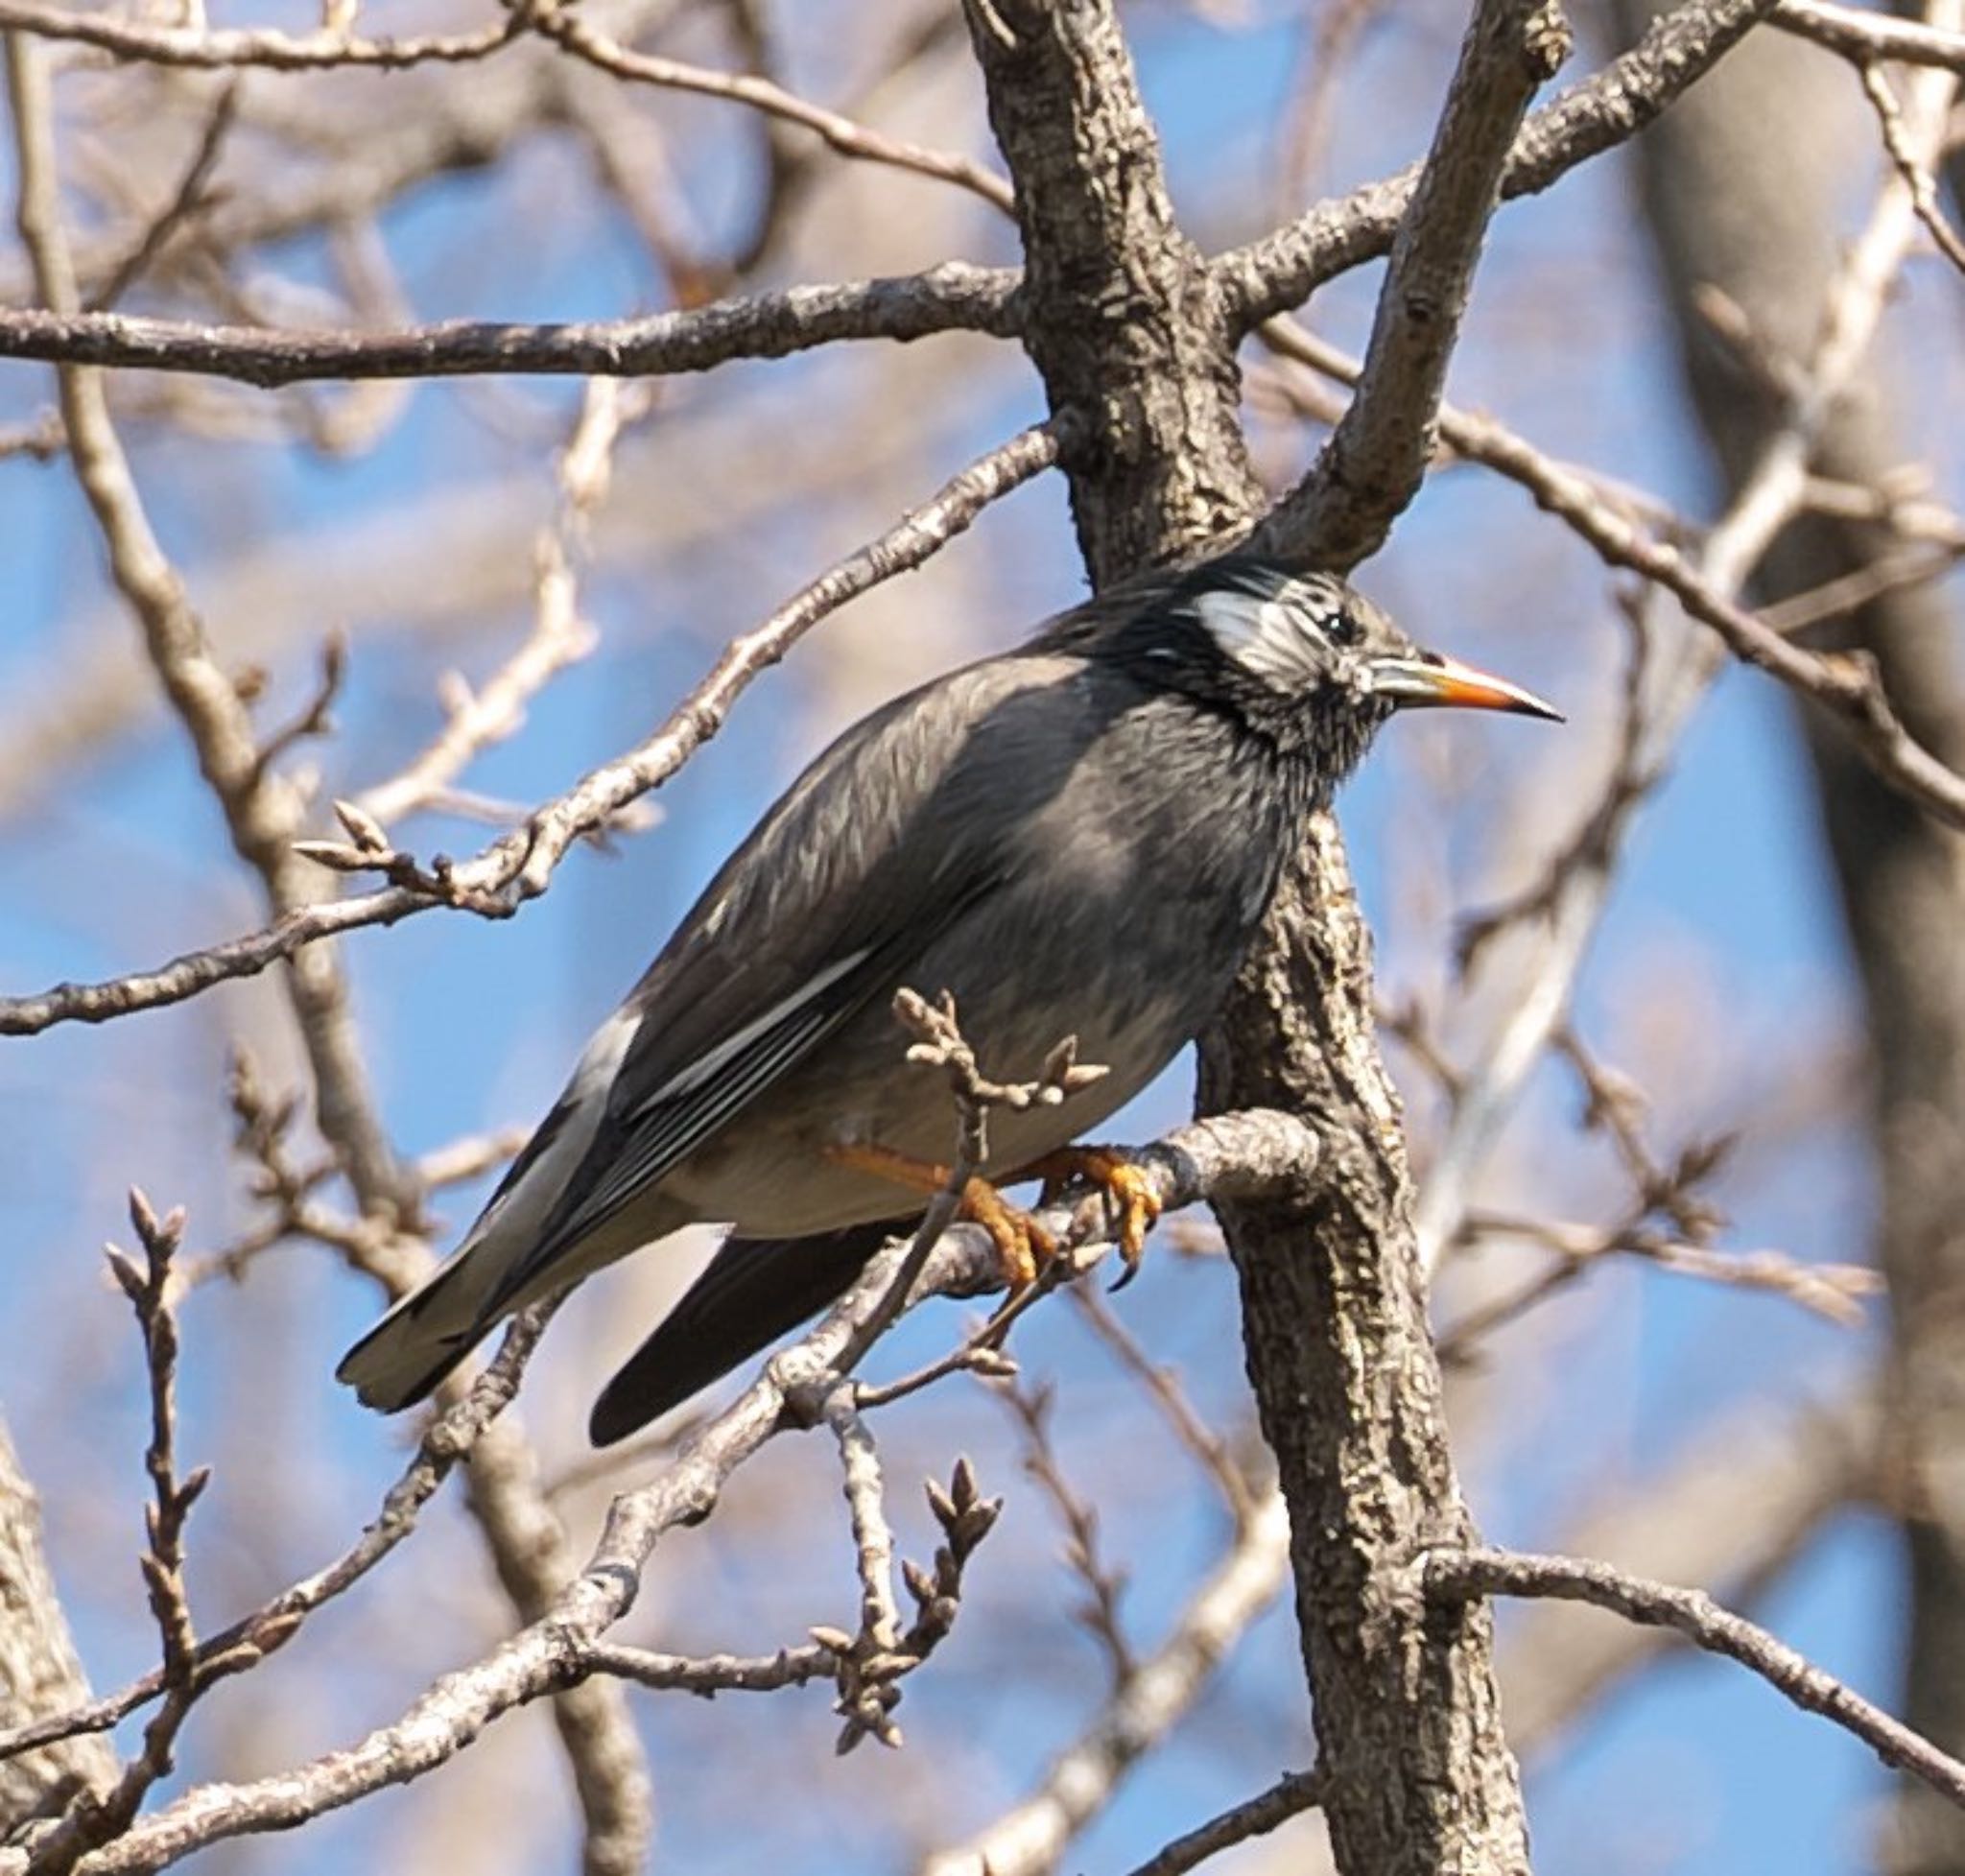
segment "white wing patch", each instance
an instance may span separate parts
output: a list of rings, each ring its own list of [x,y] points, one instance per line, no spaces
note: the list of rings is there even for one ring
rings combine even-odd
[[[625,1006],[609,1017],[590,1039],[579,1059],[569,1084],[569,1093],[581,1109],[593,1104],[604,1110],[608,1092],[627,1051],[642,1021],[640,1010]]]
[[[559,1224],[555,1237],[562,1244],[596,1228],[644,1187],[653,1183],[743,1107],[829,1028],[838,1014],[823,1002],[823,992],[862,964],[871,952],[864,947],[833,962],[748,1025],[692,1062],[619,1116],[629,1132],[617,1154],[599,1174]]]
[[[1317,684],[1333,675],[1333,650],[1324,629],[1330,615],[1327,603],[1312,589],[1293,584],[1267,598],[1238,590],[1215,590],[1200,597],[1196,614],[1219,650],[1246,670],[1281,687],[1292,689]]]
[[[507,1254],[476,1258],[488,1279],[502,1279],[513,1258],[522,1257],[539,1234],[592,1144],[605,1112],[611,1087],[641,1019],[638,1010],[624,1007],[608,1018],[593,1035],[580,1057],[556,1108],[565,1110],[565,1120],[533,1163],[525,1169],[515,1184],[487,1209],[453,1256],[493,1241],[507,1247]]]
[[[841,958],[805,982],[798,989],[688,1065],[627,1111],[634,1118],[714,1080],[729,1064],[761,1038],[858,966],[870,954],[866,947]]]

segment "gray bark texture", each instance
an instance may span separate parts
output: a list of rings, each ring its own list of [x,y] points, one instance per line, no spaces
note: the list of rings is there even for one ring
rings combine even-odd
[[[0,1730],[15,1726],[85,1702],[90,1691],[62,1611],[43,1548],[38,1500],[20,1465],[4,1425],[0,1425]],[[0,1843],[30,1830],[36,1818],[58,1817],[83,1790],[102,1791],[114,1781],[119,1767],[107,1738],[85,1734],[0,1763]]]
[[[1883,1442],[1884,1491],[1903,1521],[1909,1585],[1902,1710],[1910,1726],[1953,1754],[1965,1745],[1965,843],[1879,781],[1831,728],[1802,713],[1817,809],[1865,1002],[1874,1087],[1874,1138],[1882,1203],[1879,1249],[1892,1297],[1893,1347]],[[1808,46],[1760,35],[1636,146],[1643,202],[1681,331],[1687,384],[1722,478],[1735,484],[1779,414],[1768,387],[1714,338],[1693,298],[1702,284],[1720,288],[1781,353],[1805,353],[1843,239],[1853,165],[1867,163],[1876,132],[1847,74]],[[1965,755],[1965,719],[1950,608],[1935,586],[1902,588],[1816,631],[1814,642],[1874,656],[1894,707],[1919,741],[1954,768]],[[1873,488],[1913,456],[1885,369],[1861,377],[1828,421],[1815,461],[1822,475]],[[1773,601],[1866,567],[1886,548],[1864,524],[1813,514],[1786,531],[1761,571],[1755,597]],[[1965,1870],[1965,1817],[1921,1787],[1906,1783],[1879,1857],[1883,1868],[1922,1876]],[[1652,16],[1648,0],[1619,0],[1624,30],[1635,33]]]
[[[1290,1511],[1295,1598],[1327,1793],[1324,1808],[1338,1871],[1527,1870],[1527,1836],[1515,1761],[1502,1731],[1489,1609],[1480,1602],[1431,1611],[1386,1594],[1392,1574],[1421,1551],[1480,1541],[1456,1482],[1414,1235],[1401,1108],[1369,1023],[1370,948],[1334,823],[1316,826],[1220,1021],[1202,1041],[1200,1107],[1232,1106],[1261,1089],[1286,1108],[1314,1116],[1326,1138],[1330,1174],[1303,1206],[1219,1207],[1240,1274],[1249,1373]]]
[[[1434,1615],[1385,1593],[1391,1570],[1430,1545],[1476,1541],[1456,1482],[1415,1249],[1400,1108],[1378,1051],[1371,1015],[1369,950],[1335,823],[1321,819],[1287,882],[1234,998],[1204,1043],[1200,1111],[1271,1103],[1313,1116],[1327,1133],[1336,1175],[1302,1201],[1220,1208],[1241,1278],[1249,1374],[1290,1512],[1295,1592],[1337,1865],[1347,1876],[1527,1870],[1526,1830],[1516,1766],[1501,1732],[1489,1617],[1481,1604]],[[1065,461],[1079,540],[1096,585],[1243,532],[1262,507],[1240,428],[1233,347],[1216,293],[1172,218],[1155,139],[1110,5],[974,5],[970,20],[996,133],[1014,178],[1026,264],[1022,330],[1055,414],[1073,425]],[[1372,438],[1419,469],[1429,407],[1397,438],[1384,416]],[[1286,530],[1300,544],[1319,538],[1314,512]],[[1512,103],[1517,118],[1538,73],[1525,69]]]

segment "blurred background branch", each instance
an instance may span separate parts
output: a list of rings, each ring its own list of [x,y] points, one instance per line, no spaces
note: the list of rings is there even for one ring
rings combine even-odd
[[[1954,1756],[1965,1752],[1958,1334],[1964,1048],[1955,813],[1965,754],[1952,592],[1961,540],[1954,8],[1904,18],[1817,0],[1707,0],[1578,16],[1588,71],[1530,108],[1562,40],[1555,16],[1498,3],[1466,22],[1390,0],[856,10],[722,0],[373,14],[353,0],[229,19],[4,1],[22,242],[0,259],[0,524],[16,597],[0,653],[0,1033],[6,1278],[0,1463],[0,1867],[154,1868],[224,1837],[240,1866],[644,1866],[649,1853],[828,1868],[1433,1867],[1472,1841],[1519,1864],[1518,1752],[1544,1867],[1941,1871],[1959,1864],[1959,1813],[1917,1786],[1896,1794],[1830,1729],[1733,1704],[1738,1669],[1659,1672],[1661,1632],[1539,1602],[1486,1625],[1385,1597],[1413,1550],[1500,1542],[1712,1591]],[[1131,568],[1239,534],[1288,491],[1290,538],[1353,559],[1414,503],[1365,577],[1416,631],[1550,689],[1575,720],[1558,748],[1507,752],[1431,724],[1395,731],[1346,805],[1350,857],[1321,824],[1203,1077],[1215,1102],[1290,1104],[1316,1124],[1191,1137],[1154,1163],[1172,1193],[1220,1192],[1255,1329],[1251,1403],[1222,1232],[1187,1214],[1123,1300],[1025,1310],[1007,1352],[944,1309],[905,1317],[855,1392],[824,1376],[837,1321],[743,1390],[598,1461],[573,1448],[592,1381],[688,1277],[677,1247],[527,1323],[402,1446],[333,1392],[328,1352],[445,1242],[589,1028],[752,816],[841,720]],[[174,1413],[216,1472],[200,1505],[176,1664],[123,1562],[151,1391],[90,1256],[132,1179],[186,1196],[196,1226],[159,1294],[188,1323]],[[249,1646],[263,1660],[171,1721],[183,1780],[93,1850],[80,1828],[191,1671]],[[1176,1077],[1120,1128],[1163,1138],[1188,1104]],[[934,1282],[975,1288],[989,1253],[957,1236]],[[1457,1784],[1416,1775],[1444,1716]],[[1292,1569],[1317,1698],[1287,1632]]]

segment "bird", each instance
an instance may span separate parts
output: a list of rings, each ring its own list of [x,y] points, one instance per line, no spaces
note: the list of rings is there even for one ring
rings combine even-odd
[[[952,998],[967,1039],[992,1079],[1037,1080],[1063,1036],[1106,1075],[1066,1103],[995,1111],[972,1215],[992,1225],[1011,1277],[1029,1274],[984,1198],[997,1180],[1052,1158],[1142,1090],[1220,1006],[1312,812],[1325,806],[1395,710],[1448,705],[1561,719],[1532,692],[1415,645],[1383,609],[1337,575],[1237,550],[1119,583],[1054,618],[1014,648],[942,675],[870,712],[814,760],[730,857],[579,1058],[564,1090],[450,1256],[346,1352],[336,1372],[367,1406],[393,1413],[423,1399],[504,1317],[694,1223],[726,1223],[732,1233],[697,1283],[597,1398],[588,1429],[596,1446],[617,1442],[836,1298],[881,1242],[923,1212],[955,1135],[951,1106],[910,1062],[891,1007],[901,989]]]

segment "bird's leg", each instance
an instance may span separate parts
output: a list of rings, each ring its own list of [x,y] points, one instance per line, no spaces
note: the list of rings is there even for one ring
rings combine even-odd
[[[985,1229],[996,1248],[1006,1283],[1013,1292],[1028,1287],[1057,1250],[1056,1241],[1033,1214],[1005,1199],[991,1182],[977,1175],[966,1180],[959,1197],[958,1216]],[[945,1188],[951,1175],[951,1168],[921,1160],[871,1143],[840,1143],[822,1149],[826,1157],[837,1163],[888,1180],[907,1189],[931,1194]]]
[[[1148,1175],[1116,1149],[1091,1146],[1062,1149],[1018,1170],[1019,1177],[1038,1177],[1044,1181],[1041,1204],[1053,1202],[1067,1185],[1079,1180],[1097,1186],[1117,1215],[1119,1247],[1125,1269],[1115,1289],[1131,1281],[1140,1265],[1147,1234],[1165,1208]]]
[[[1006,1199],[995,1186],[982,1177],[972,1177],[966,1184],[961,1199],[960,1215],[984,1228],[995,1244],[1008,1288],[1014,1293],[1028,1288],[1057,1252],[1057,1242],[1033,1214]]]

